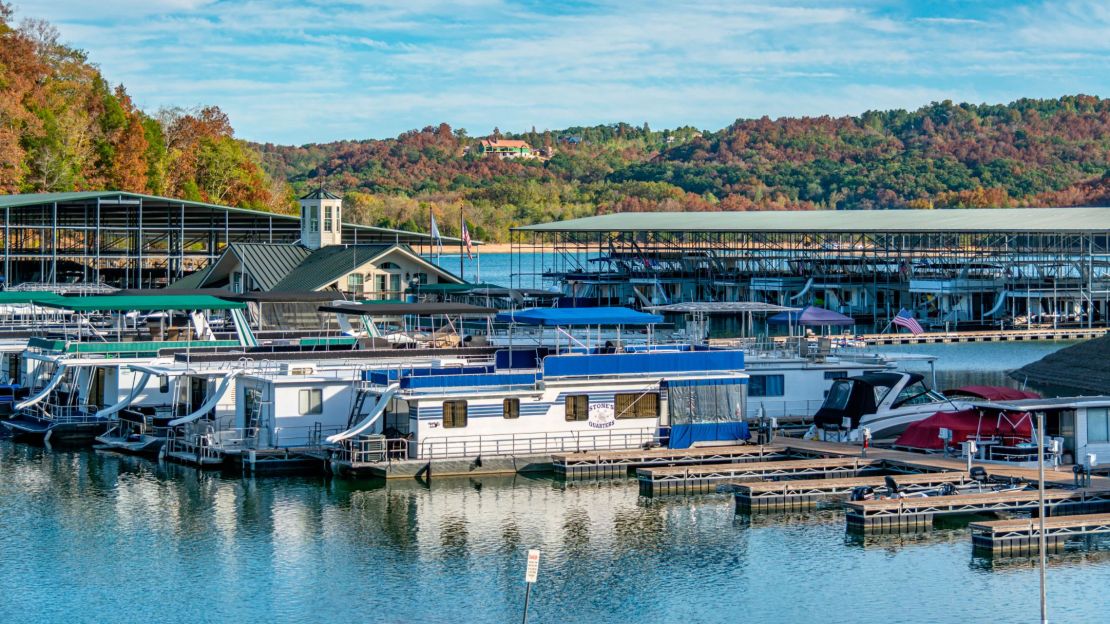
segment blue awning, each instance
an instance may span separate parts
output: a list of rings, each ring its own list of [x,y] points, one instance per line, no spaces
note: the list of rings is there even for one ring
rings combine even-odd
[[[498,313],[495,321],[540,326],[605,325],[648,325],[662,323],[664,317],[621,307],[597,307],[595,308],[538,308]]]

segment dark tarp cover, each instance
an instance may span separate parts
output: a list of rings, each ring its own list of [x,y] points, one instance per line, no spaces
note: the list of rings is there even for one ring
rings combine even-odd
[[[664,317],[621,307],[597,307],[595,308],[537,308],[503,312],[497,315],[496,321],[539,326],[605,325],[611,326],[620,325],[648,325],[662,323]]]

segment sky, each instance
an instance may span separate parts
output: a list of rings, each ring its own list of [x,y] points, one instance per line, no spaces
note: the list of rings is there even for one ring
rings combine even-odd
[[[687,125],[717,130],[738,118],[851,114],[893,108],[913,109],[934,101],[1006,103],[1022,97],[1056,97],[1067,94],[1110,96],[1110,2],[1103,0],[896,2],[877,0],[809,1],[661,1],[345,0],[12,0],[18,18],[45,18],[57,27],[66,43],[85,50],[111,83],[123,83],[137,104],[149,112],[168,106],[217,105],[229,115],[238,136],[252,141],[295,144],[387,137],[444,121],[477,137],[497,127],[504,131],[542,130],[624,121],[657,129]]]

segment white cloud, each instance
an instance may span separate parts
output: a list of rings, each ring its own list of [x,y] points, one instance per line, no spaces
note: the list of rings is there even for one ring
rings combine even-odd
[[[1106,92],[1110,7],[1096,2],[1046,2],[1015,8],[1008,3],[961,6],[958,15],[933,8],[929,16],[904,15],[900,5],[866,0],[845,0],[840,4],[709,1],[697,3],[603,0],[591,5],[521,4],[499,0],[350,0],[338,6],[324,0],[247,0],[236,2],[197,0],[111,0],[93,10],[77,0],[33,0],[20,5],[20,15],[46,16],[58,25],[65,39],[88,50],[110,81],[125,83],[137,102],[148,107],[213,103],[227,111],[242,136],[257,140],[308,142],[391,134],[444,121],[482,133],[492,128],[556,127],[623,120],[660,127],[686,124],[717,128],[740,116],[843,114],[890,107],[911,108],[939,99],[1005,101],[1025,96],[1054,96],[1071,91]]]

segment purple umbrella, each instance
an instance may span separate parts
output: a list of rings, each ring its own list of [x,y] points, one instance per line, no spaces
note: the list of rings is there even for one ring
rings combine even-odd
[[[818,326],[847,326],[856,324],[854,319],[834,311],[814,306],[808,306],[800,310],[784,312],[772,316],[767,320],[768,324],[785,325]]]

